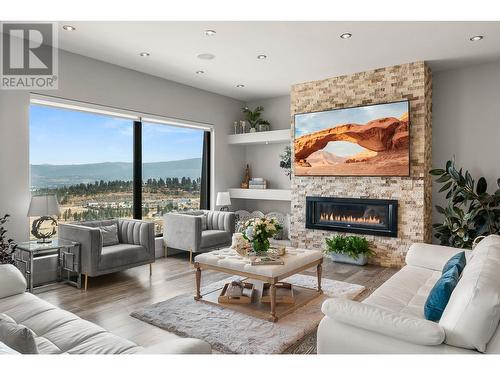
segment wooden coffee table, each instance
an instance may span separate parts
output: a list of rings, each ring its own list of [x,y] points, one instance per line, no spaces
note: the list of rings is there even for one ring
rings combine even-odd
[[[275,322],[280,318],[289,314],[322,294],[321,281],[323,257],[321,251],[291,248],[287,248],[287,254],[283,257],[284,265],[266,265],[252,266],[249,258],[238,255],[234,250],[227,248],[197,255],[194,260],[194,266],[196,270],[196,291],[195,300],[209,303],[241,312],[260,318]],[[270,306],[260,302],[260,288],[258,288],[253,302],[249,304],[221,304],[217,301],[222,288],[201,295],[201,276],[202,270],[212,270],[245,277],[250,280],[270,284]],[[276,284],[282,280],[312,267],[316,267],[317,277],[317,288],[313,289],[300,286],[293,286],[295,299],[295,304],[276,304]]]

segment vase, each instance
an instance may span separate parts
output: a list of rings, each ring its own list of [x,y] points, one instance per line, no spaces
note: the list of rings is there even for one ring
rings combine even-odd
[[[251,133],[255,133],[256,132],[256,128],[255,127],[251,127],[253,128],[250,128],[249,132]]]
[[[341,254],[332,253],[328,255],[332,261],[340,263],[353,264],[362,266],[367,264],[368,260],[368,259],[365,255],[361,255],[356,259],[353,258],[343,254]]]
[[[255,253],[260,254],[262,255],[267,254],[268,250],[269,250],[270,244],[268,240],[264,241],[253,241],[252,244],[252,248]]]

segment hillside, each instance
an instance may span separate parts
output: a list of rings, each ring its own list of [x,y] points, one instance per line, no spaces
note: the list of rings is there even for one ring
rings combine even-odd
[[[133,168],[132,163],[114,162],[109,162],[105,163],[84,164],[64,165],[31,165],[31,185],[34,187],[54,187],[67,186],[82,183],[90,183],[96,181],[132,180],[132,174]],[[201,176],[201,158],[188,159],[162,162],[146,163],[143,164],[143,180],[150,178],[183,177],[197,178]]]

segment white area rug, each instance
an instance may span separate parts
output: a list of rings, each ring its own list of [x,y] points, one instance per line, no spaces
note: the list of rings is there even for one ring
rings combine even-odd
[[[225,353],[252,354],[276,354],[281,353],[291,346],[316,329],[323,316],[320,309],[323,301],[329,297],[342,297],[351,299],[355,297],[366,288],[360,285],[326,279],[322,279],[323,296],[316,299],[275,323],[255,318],[232,310],[193,300],[193,295],[181,295],[131,313],[131,316],[159,327],[183,337],[192,337],[204,340],[211,344],[213,349]],[[301,275],[295,275],[283,281],[300,286],[316,288],[317,278],[313,276]],[[221,288],[226,282],[240,278],[232,277],[202,288],[202,294]]]

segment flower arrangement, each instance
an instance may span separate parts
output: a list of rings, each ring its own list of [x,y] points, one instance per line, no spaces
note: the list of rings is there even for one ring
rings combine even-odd
[[[282,227],[275,218],[254,218],[245,222],[242,229],[243,237],[251,243],[253,250],[257,253],[266,253],[269,249],[270,246],[269,239],[273,237]]]

